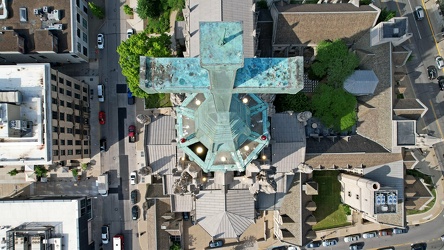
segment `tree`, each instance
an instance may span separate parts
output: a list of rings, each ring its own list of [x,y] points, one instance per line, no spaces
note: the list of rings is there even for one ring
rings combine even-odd
[[[118,46],[117,51],[120,57],[119,59],[119,63],[122,69],[122,74],[126,77],[129,88],[133,95],[140,98],[144,98],[149,95],[141,89],[140,90],[139,84],[140,56],[155,57],[169,57],[171,54],[169,47],[171,43],[170,36],[163,34],[157,37],[148,37],[146,33],[138,33],[133,35]]]
[[[145,19],[149,17],[152,18],[157,18],[161,14],[160,1],[158,0],[138,0],[137,5],[136,11],[140,18]]]
[[[343,41],[338,39],[332,42],[330,41],[323,41],[319,43],[317,49],[317,53],[315,61],[312,65],[311,69],[316,76],[322,78],[326,76],[329,83],[336,87],[342,87],[343,82],[348,76],[352,74],[353,70],[359,65],[359,61],[357,56],[349,51],[346,45]]]
[[[396,16],[396,11],[392,10],[387,10],[387,8],[383,8],[385,9],[382,9],[377,21],[377,23],[388,21],[394,17]]]
[[[171,247],[170,245],[170,250],[180,250],[181,248],[180,243],[176,242],[175,241]]]
[[[100,19],[103,19],[105,16],[104,9],[92,2],[88,2],[89,9],[92,11],[93,15]]]
[[[46,177],[46,174],[48,170],[43,166],[39,165],[36,165],[34,169],[34,173],[35,173],[37,177]]]
[[[123,7],[124,13],[128,15],[133,15],[134,10],[132,10],[134,9],[128,6],[130,5],[125,4]]]
[[[14,168],[14,169],[8,172],[8,173],[10,176],[14,176],[18,174],[20,172],[18,170]]]
[[[295,94],[280,94],[276,95],[276,98],[273,104],[275,105],[277,113],[278,112],[290,111],[301,112],[309,110],[310,110],[310,101],[306,94],[302,93],[303,92],[299,92]]]
[[[75,179],[78,175],[78,169],[72,169],[71,172],[72,170],[72,174]]]
[[[315,94],[312,98],[312,107],[314,111],[314,116],[319,118],[325,126],[332,128],[338,132],[341,131],[350,131],[352,127],[356,122],[356,113],[355,109],[357,104],[356,97],[341,88],[335,88],[326,84],[322,84],[317,90]]]

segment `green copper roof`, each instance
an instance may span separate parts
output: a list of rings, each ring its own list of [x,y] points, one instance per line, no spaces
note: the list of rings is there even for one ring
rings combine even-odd
[[[191,93],[177,109],[177,135],[179,139],[179,145],[187,156],[198,164],[205,172],[218,170],[223,171],[244,171],[247,164],[256,159],[258,154],[269,142],[270,137],[267,111],[268,105],[252,93],[296,93],[303,88],[303,62],[301,57],[287,58],[243,58],[243,34],[241,22],[200,22],[200,58],[149,58],[141,57],[140,87],[149,93],[165,92],[170,93]]]

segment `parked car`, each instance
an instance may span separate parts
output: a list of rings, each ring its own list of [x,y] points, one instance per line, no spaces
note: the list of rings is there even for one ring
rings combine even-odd
[[[382,248],[378,248],[378,250],[395,250],[395,248],[393,247],[386,247]]]
[[[138,191],[136,190],[132,190],[130,194],[131,204],[136,204],[138,200]]]
[[[444,60],[441,56],[437,56],[435,59],[436,64],[438,68],[438,69],[442,69],[444,66]]]
[[[104,225],[104,227],[103,225],[101,229],[102,233],[101,235],[102,243],[103,244],[108,244],[109,242],[109,227],[108,225]]]
[[[374,231],[370,232],[367,232],[362,234],[362,238],[364,238],[364,239],[377,237],[377,233]]]
[[[423,19],[425,14],[424,13],[424,8],[423,10],[422,6],[416,6],[415,9],[414,13],[415,17],[417,20],[421,20]]]
[[[278,247],[274,247],[270,250],[287,250],[287,246],[276,246]]]
[[[128,133],[129,143],[134,143],[136,140],[136,127],[134,125],[130,125],[128,129]]]
[[[411,250],[426,250],[427,246],[427,244],[425,243],[415,243],[417,244],[412,244],[411,246]]]
[[[190,216],[190,213],[188,212],[184,212],[182,213],[183,219],[184,221],[188,221]]]
[[[365,244],[361,243],[353,243],[355,244],[351,244],[349,247],[350,250],[361,250],[363,249],[363,245]]]
[[[137,182],[137,173],[138,172],[134,171],[132,173],[131,171],[130,177],[130,181],[131,185],[135,185]]]
[[[98,49],[104,49],[104,35],[100,33],[97,36],[97,43]]]
[[[443,91],[444,89],[444,76],[440,76],[436,79],[438,79],[438,84],[441,91]]]
[[[352,242],[357,241],[361,238],[360,237],[359,235],[352,235],[344,237],[344,241],[347,242]]]
[[[326,247],[333,246],[337,244],[338,243],[337,239],[327,239],[329,240],[324,240],[322,243],[323,246]]]
[[[306,245],[306,248],[317,248],[321,246],[322,242],[320,241],[314,241]]]
[[[393,230],[393,234],[403,234],[408,233],[408,228],[394,228]]]
[[[392,233],[392,229],[383,229],[385,230],[380,230],[379,232],[379,236],[391,236],[393,232]]]
[[[435,66],[431,65],[427,67],[428,76],[429,80],[432,80],[436,78],[437,76],[437,68]]]
[[[440,237],[441,241],[443,241],[444,243],[444,235],[443,235]]]
[[[132,94],[132,93],[128,87],[127,91],[128,99],[128,105],[134,105],[135,102],[135,98]]]
[[[105,88],[103,84],[99,84],[98,87],[98,94],[97,92],[99,102],[104,102],[104,94],[105,90],[104,90]]]
[[[107,143],[105,138],[102,138],[100,141],[100,150],[101,152],[105,152],[107,149]]]
[[[133,220],[137,220],[139,217],[139,207],[136,205],[135,204],[132,208],[132,218]]]
[[[209,243],[209,247],[211,248],[215,248],[222,247],[224,243],[223,244],[223,240],[218,240],[214,241],[210,241]]]
[[[106,116],[104,111],[100,111],[99,114],[99,124],[104,125],[106,121]]]
[[[131,38],[129,37],[132,36],[134,34],[134,30],[131,28],[127,30],[127,38]]]

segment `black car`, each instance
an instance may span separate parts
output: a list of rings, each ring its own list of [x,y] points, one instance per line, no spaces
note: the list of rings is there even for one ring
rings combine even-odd
[[[133,220],[137,220],[139,217],[139,207],[136,205],[132,207],[132,218]]]
[[[427,245],[425,244],[427,243],[415,243],[417,244],[412,244],[411,246],[411,250],[426,250]]]
[[[182,215],[183,215],[183,219],[184,221],[188,221],[190,216],[189,212],[183,212]]]
[[[105,138],[102,138],[100,141],[100,150],[101,152],[105,152],[107,149],[107,143]]]
[[[135,102],[135,98],[132,94],[132,93],[128,87],[127,91],[128,99],[128,105],[134,105]]]
[[[306,245],[306,248],[317,248],[321,246],[322,242],[320,241],[314,241]]]
[[[437,76],[437,68],[434,66],[432,65],[427,67],[428,76],[429,80],[432,80],[436,78]]]
[[[131,201],[132,205],[133,204],[137,203],[138,198],[138,194],[137,190],[133,190],[133,192],[132,190],[130,195]]]
[[[443,91],[444,89],[444,76],[440,76],[436,79],[438,79],[438,84],[441,91]]]
[[[351,244],[349,247],[350,250],[362,250],[363,248],[363,243],[353,243],[355,244]]]

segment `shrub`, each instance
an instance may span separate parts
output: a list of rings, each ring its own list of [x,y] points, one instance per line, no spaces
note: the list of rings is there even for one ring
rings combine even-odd
[[[72,172],[73,177],[77,177],[78,175],[78,169],[73,169],[71,170]]]
[[[104,9],[92,2],[88,2],[89,9],[92,11],[93,15],[100,19],[103,19],[105,16]]]
[[[124,13],[128,15],[133,15],[134,11],[133,8],[129,7],[129,5],[125,4],[123,7]]]
[[[382,9],[377,21],[377,23],[388,21],[394,17],[396,16],[396,11],[391,10],[387,10],[387,8],[383,8],[385,9]]]
[[[11,176],[14,176],[18,174],[20,172],[16,169],[14,169],[10,171],[7,173]]]
[[[46,177],[47,169],[44,167],[40,165],[37,165],[36,167],[35,165],[34,172],[35,173],[37,177]]]

